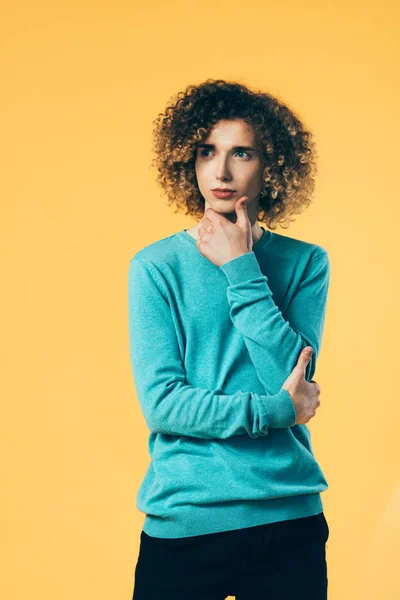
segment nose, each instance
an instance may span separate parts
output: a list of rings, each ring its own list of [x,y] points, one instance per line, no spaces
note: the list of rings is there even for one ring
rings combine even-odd
[[[216,178],[218,181],[225,182],[230,180],[231,178],[227,157],[225,158],[221,157],[215,164],[217,165],[216,167],[217,171],[216,174]]]

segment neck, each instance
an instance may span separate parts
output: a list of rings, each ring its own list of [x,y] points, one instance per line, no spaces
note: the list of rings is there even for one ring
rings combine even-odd
[[[251,232],[252,230],[252,236],[253,244],[257,243],[260,240],[264,233],[257,221],[252,225]],[[200,222],[198,222],[195,226],[190,229],[186,231],[196,239],[198,239],[198,229],[201,227]]]

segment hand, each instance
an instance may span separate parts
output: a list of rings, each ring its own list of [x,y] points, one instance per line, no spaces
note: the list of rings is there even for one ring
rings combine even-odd
[[[252,251],[253,244],[251,223],[247,212],[246,203],[249,197],[243,196],[235,203],[235,209],[237,217],[236,223],[233,223],[211,208],[207,208],[203,217],[200,222],[201,226],[198,230],[199,237],[196,241],[197,248],[199,249],[200,253],[218,267],[227,262],[244,254]]]
[[[299,356],[298,361],[292,372],[283,384],[282,388],[287,390],[290,395],[295,406],[296,414],[296,424],[305,424],[316,414],[316,410],[320,404],[320,387],[316,381],[307,382],[304,376],[307,365],[312,355],[312,348],[308,346],[302,350]],[[307,355],[307,349],[311,352]]]

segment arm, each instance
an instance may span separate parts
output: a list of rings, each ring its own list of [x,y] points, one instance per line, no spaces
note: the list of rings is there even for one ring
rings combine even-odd
[[[312,357],[306,369],[305,379],[310,382],[314,374],[322,340],[330,275],[330,263],[326,250],[313,256],[309,260],[304,273],[285,312],[285,319],[273,299],[267,276],[262,273],[254,252],[249,252],[221,265],[220,269],[224,272],[228,280],[227,297],[230,308],[230,316],[236,328],[241,332],[258,376],[267,394],[273,394],[278,391],[295,366],[302,349],[309,345],[313,348]]]
[[[130,359],[138,398],[146,423],[152,432],[209,439],[218,438],[222,439],[237,435],[246,434],[253,439],[267,434],[270,427],[277,428],[294,426],[296,419],[296,411],[290,395],[284,388],[272,396],[240,391],[226,396],[221,389],[211,390],[193,387],[185,383],[185,369],[182,363],[174,324],[166,293],[158,276],[156,268],[133,257],[130,263],[128,279],[128,302]]]

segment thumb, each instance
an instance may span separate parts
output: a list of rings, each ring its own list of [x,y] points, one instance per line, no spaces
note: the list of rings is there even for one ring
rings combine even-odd
[[[235,204],[236,220],[236,224],[242,231],[246,233],[247,238],[247,242],[248,248],[252,249],[252,239],[251,224],[248,215],[247,210],[247,206],[248,196],[242,196]]]
[[[311,358],[313,351],[312,347],[310,346],[306,346],[302,351],[299,356],[298,361],[296,366],[300,367],[303,373],[305,370]]]
[[[247,225],[248,218],[247,211],[247,205],[246,205],[248,198],[247,196],[242,196],[235,204],[235,209],[237,217],[236,224],[237,225],[238,225],[243,229],[248,226]]]

